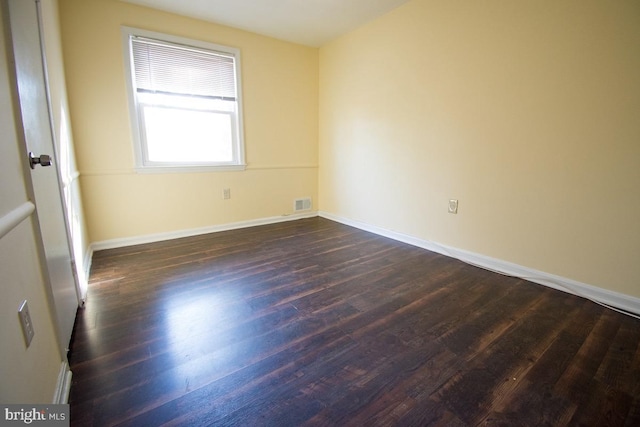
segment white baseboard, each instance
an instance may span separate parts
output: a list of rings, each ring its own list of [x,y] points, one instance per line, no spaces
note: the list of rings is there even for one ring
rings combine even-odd
[[[71,385],[72,376],[72,372],[70,371],[68,363],[66,361],[61,363],[61,365],[52,402],[54,404],[64,404],[68,403],[69,396]]]
[[[273,217],[262,218],[251,220],[192,229],[125,238],[108,240],[92,243],[89,250],[92,257],[94,251],[130,246],[169,240],[180,238],[231,230],[290,221],[318,216],[317,211],[309,211],[309,212]],[[87,265],[91,265],[90,259]]]
[[[93,253],[94,251],[93,245],[89,245],[86,249],[85,251],[83,263],[83,269],[85,273],[86,277],[89,277],[90,270],[91,270]]]
[[[86,285],[88,285],[92,263],[92,259],[94,251],[93,246],[89,245],[86,249],[84,255],[83,266],[84,276],[86,280]],[[82,293],[84,294],[80,296],[81,303],[80,306],[84,306],[84,302],[86,301],[86,295],[87,291],[86,286]]]
[[[317,214],[324,218],[357,228],[428,250],[458,259],[464,262],[495,272],[524,279],[539,284],[586,298],[601,304],[617,308],[629,313],[640,314],[640,298],[611,291],[566,278],[505,261],[479,254],[421,239],[329,213],[321,211]]]
[[[602,304],[620,309],[631,313],[640,314],[640,298],[611,291],[513,263],[411,236],[322,211],[311,211],[309,212],[275,217],[271,217],[186,230],[102,241],[91,244],[85,258],[84,267],[88,277],[90,271],[92,256],[94,251],[155,242],[250,227],[277,223],[318,216],[428,250],[448,256],[479,267],[499,273],[520,278],[549,287],[583,297]]]

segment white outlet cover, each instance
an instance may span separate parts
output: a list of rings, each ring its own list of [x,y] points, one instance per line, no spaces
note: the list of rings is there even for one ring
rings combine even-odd
[[[29,347],[33,338],[34,334],[34,330],[29,311],[28,305],[26,300],[24,300],[19,309],[18,312],[20,318],[20,322],[26,346]]]
[[[456,199],[451,199],[449,200],[448,209],[448,213],[457,214],[458,208],[458,200]]]

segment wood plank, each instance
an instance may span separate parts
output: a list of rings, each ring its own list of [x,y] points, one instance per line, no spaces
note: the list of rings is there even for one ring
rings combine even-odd
[[[74,373],[70,399],[72,426],[230,425],[495,425],[565,425],[570,424],[637,425],[640,415],[640,321],[573,296],[521,280],[492,273],[434,253],[319,218],[309,219],[95,252],[86,307],[78,312],[69,358]]]

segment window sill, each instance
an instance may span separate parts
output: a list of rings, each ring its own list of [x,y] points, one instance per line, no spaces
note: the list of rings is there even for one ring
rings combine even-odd
[[[141,167],[139,166],[135,168],[136,173],[143,174],[152,174],[159,173],[157,174],[176,173],[196,173],[217,172],[240,171],[244,171],[246,168],[246,164],[241,164],[239,165],[230,165],[208,166],[147,166]]]

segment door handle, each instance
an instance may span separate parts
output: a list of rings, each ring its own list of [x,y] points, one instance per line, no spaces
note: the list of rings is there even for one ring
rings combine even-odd
[[[29,152],[29,160],[31,169],[35,169],[35,165],[39,164],[44,167],[49,166],[52,164],[51,157],[50,155],[43,154],[37,157],[32,153],[34,152]]]

